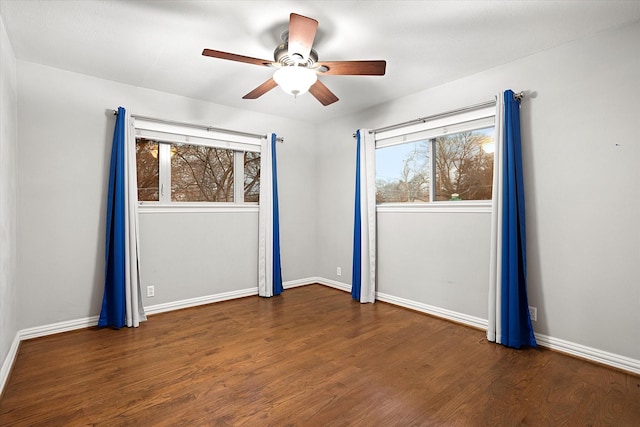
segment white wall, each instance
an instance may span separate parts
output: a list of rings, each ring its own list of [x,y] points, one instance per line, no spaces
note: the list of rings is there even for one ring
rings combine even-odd
[[[5,364],[13,342],[17,335],[18,329],[18,322],[16,272],[16,158],[17,136],[17,102],[16,61],[7,35],[2,17],[0,15],[0,364],[3,368],[0,378],[0,393],[3,385],[3,375],[8,374],[4,368],[8,369],[9,365]]]
[[[582,40],[388,103],[361,113],[326,124],[319,129],[317,157],[318,209],[318,275],[351,284],[351,261],[355,146],[351,135],[357,127],[375,128],[490,100],[499,90],[529,91],[521,107],[527,212],[529,303],[538,307],[538,320],[534,325],[535,332],[640,361],[640,166],[640,54],[640,22]],[[379,290],[394,296],[487,319],[487,306],[489,221],[485,214],[387,214],[379,214]],[[461,245],[466,248],[465,258],[455,264],[438,255],[450,253]],[[471,239],[466,239],[464,227],[477,230]],[[343,267],[343,277],[335,277],[336,266]]]
[[[257,293],[258,261],[258,211],[244,212],[191,213],[187,214],[171,213],[140,213],[141,238],[143,303],[146,306],[168,303],[222,293],[255,288]],[[155,297],[147,299],[145,291],[148,285],[155,285]]]
[[[313,128],[304,123],[261,114],[252,113],[29,63],[17,61],[18,99],[19,169],[17,280],[19,284],[19,330],[98,315],[102,299],[104,268],[104,229],[108,172],[112,134],[115,121],[112,110],[122,105],[135,114],[263,134],[274,131],[285,138],[285,143],[278,145],[281,217],[282,263],[284,281],[312,277],[315,272],[315,222]],[[257,286],[257,274],[251,265],[258,263],[256,245],[248,245],[250,234],[257,235],[257,214],[247,220],[246,214],[211,214],[207,219],[200,214],[145,215],[141,218],[142,262],[142,285],[155,284],[157,297],[143,301],[148,305],[209,295]],[[191,266],[206,266],[200,275],[177,271],[166,261],[172,251],[183,256],[186,244],[191,255],[200,257]],[[224,234],[224,241],[214,241],[219,230],[238,226],[247,226],[239,241]],[[230,253],[239,257],[220,265],[220,245],[225,245]],[[216,265],[224,270],[223,281],[206,276]],[[183,234],[172,232],[173,226],[184,227],[192,238],[185,240]],[[162,246],[153,247],[158,237],[164,238]],[[204,233],[200,227],[212,226]]]

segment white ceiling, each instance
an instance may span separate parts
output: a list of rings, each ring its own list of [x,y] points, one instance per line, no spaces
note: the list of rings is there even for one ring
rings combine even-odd
[[[318,123],[337,116],[359,111],[380,103],[491,68],[609,28],[640,20],[640,0],[622,1],[405,1],[182,1],[50,0],[0,0],[0,9],[15,55],[18,59],[125,83],[235,107]],[[322,60],[363,60],[386,59],[388,72],[384,77],[362,76],[324,76],[320,79],[341,99],[325,108],[308,94],[295,99],[276,88],[256,100],[243,100],[242,96],[269,78],[274,69],[201,56],[203,47],[271,60],[291,11],[320,21],[314,47]]]

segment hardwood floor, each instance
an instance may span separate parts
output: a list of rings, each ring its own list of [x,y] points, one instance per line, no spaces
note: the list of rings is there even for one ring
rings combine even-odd
[[[21,344],[15,365],[0,402],[0,426],[124,426],[395,426],[445,425],[466,426],[528,425],[577,426],[588,425],[637,426],[640,422],[640,378],[547,350],[514,350],[486,342],[484,332],[383,303],[360,305],[343,292],[319,284],[286,290],[282,296],[269,299],[251,297],[155,315],[137,329],[86,329],[29,340]]]

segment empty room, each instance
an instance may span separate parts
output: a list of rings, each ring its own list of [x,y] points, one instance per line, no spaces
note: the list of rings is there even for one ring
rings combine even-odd
[[[640,0],[574,1],[435,1],[0,0],[0,426],[142,425],[351,426],[637,425],[640,413]]]

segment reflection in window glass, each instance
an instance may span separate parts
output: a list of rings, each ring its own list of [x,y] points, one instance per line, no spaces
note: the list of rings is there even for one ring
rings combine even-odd
[[[159,147],[157,142],[141,138],[138,138],[136,146],[137,180],[138,194],[138,201],[159,201],[159,166],[158,153]]]
[[[171,201],[180,202],[234,202],[234,196],[233,151],[228,149],[182,144],[173,144],[171,148]]]

